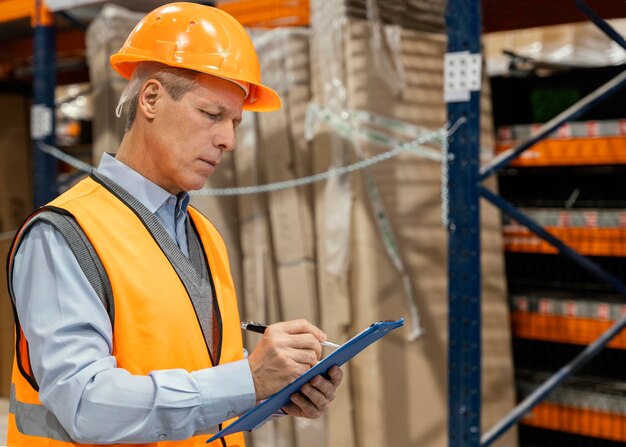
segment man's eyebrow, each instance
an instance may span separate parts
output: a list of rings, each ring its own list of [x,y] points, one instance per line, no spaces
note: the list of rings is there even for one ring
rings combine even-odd
[[[233,111],[222,103],[218,101],[213,100],[209,100],[208,99],[207,104],[217,107],[219,109],[220,113],[227,115],[234,115]],[[241,121],[241,117],[239,116],[235,116],[234,119],[240,121]]]

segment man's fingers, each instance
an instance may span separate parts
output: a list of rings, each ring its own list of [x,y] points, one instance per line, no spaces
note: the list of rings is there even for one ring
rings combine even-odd
[[[291,401],[294,405],[298,407],[300,415],[312,419],[316,419],[320,417],[323,413],[309,398],[302,395],[303,394],[295,393],[290,397]]]
[[[296,334],[286,336],[282,341],[285,347],[289,348],[292,352],[297,350],[309,352],[313,352],[315,357],[315,361],[320,360],[322,353],[322,347],[318,339],[310,334]]]
[[[296,363],[307,366],[302,372],[304,372],[317,363],[318,359],[317,353],[313,350],[295,349],[289,351],[289,357]]]
[[[282,352],[291,354],[298,350],[313,352],[315,357],[315,361],[319,360],[322,355],[322,347],[318,339],[317,339],[311,334],[289,334],[279,330],[277,327],[272,332],[263,337],[268,349],[269,349],[277,353]],[[311,364],[308,360],[303,363]]]
[[[318,411],[325,411],[328,407],[330,401],[325,394],[316,387],[307,382],[301,389],[301,391],[315,407]],[[333,395],[332,397],[334,398],[334,392]]]
[[[304,319],[300,319],[296,320],[292,320],[284,322],[278,323],[275,325],[281,327],[281,329],[290,334],[312,334],[315,338],[321,342],[327,340],[326,334],[314,325],[308,321]]]
[[[311,386],[316,388],[327,400],[332,401],[335,396],[335,388],[336,388],[332,382],[318,375],[312,379],[309,383]]]
[[[314,353],[315,357],[315,361],[321,360],[322,352],[322,346],[319,341],[313,337],[309,334],[304,334],[298,335],[291,336],[294,340],[294,345],[292,345],[293,348],[301,350],[310,350]]]
[[[305,416],[301,409],[295,403],[291,402],[290,402],[281,408],[287,414],[291,416],[301,417]]]
[[[335,388],[339,385],[342,380],[343,376],[343,372],[340,367],[335,365],[328,370],[328,374],[331,382]]]

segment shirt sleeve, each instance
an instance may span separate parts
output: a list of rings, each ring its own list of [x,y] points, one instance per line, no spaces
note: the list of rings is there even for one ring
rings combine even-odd
[[[159,441],[185,439],[196,434],[213,432],[218,424],[251,408],[255,403],[254,385],[247,359],[190,373],[182,369],[153,371],[146,376],[131,375],[128,371],[117,367],[112,351],[112,328],[107,312],[85,276],[63,236],[52,226],[43,221],[33,225],[14,257],[13,283],[19,320],[29,345],[30,360],[34,375],[40,388],[40,400],[57,418],[75,441],[82,443],[147,443]]]

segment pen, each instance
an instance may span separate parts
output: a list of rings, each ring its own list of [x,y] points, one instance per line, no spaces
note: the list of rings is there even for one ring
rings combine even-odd
[[[241,322],[241,328],[245,330],[262,334],[266,331],[267,326],[263,324],[255,322]],[[321,342],[321,345],[328,348],[336,349],[340,347],[340,345],[331,342],[325,341],[327,342]]]

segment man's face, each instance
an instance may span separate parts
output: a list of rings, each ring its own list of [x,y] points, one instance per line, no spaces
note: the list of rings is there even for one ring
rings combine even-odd
[[[236,143],[235,128],[241,122],[244,93],[240,87],[228,81],[205,74],[199,78],[199,87],[187,93],[176,102],[167,92],[157,102],[155,117],[151,127],[155,133],[146,136],[149,147],[148,152],[153,159],[151,180],[172,194],[199,189],[203,187],[208,176],[213,173],[225,152],[234,150]]]

